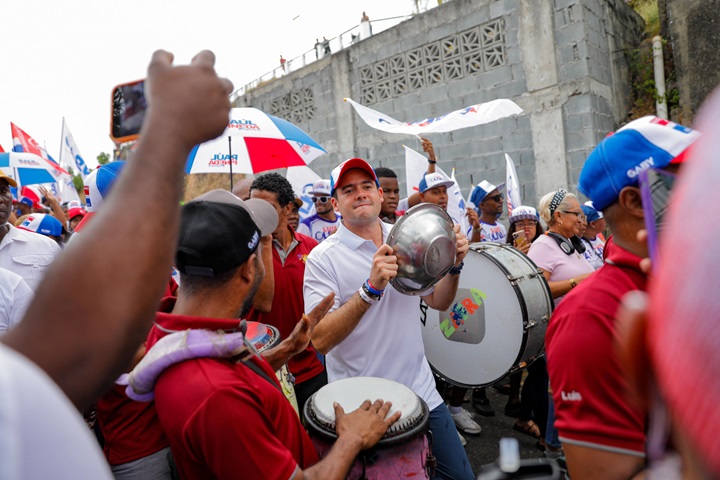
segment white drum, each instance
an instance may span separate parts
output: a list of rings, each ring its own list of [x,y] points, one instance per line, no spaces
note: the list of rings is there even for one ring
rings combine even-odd
[[[548,321],[554,305],[549,286],[533,261],[509,245],[487,242],[472,244],[460,276],[458,291],[449,311],[439,312],[421,304],[421,323],[426,356],[434,372],[449,383],[463,387],[480,387],[492,385],[507,375],[525,367],[544,354],[544,339]]]
[[[382,399],[393,403],[388,416],[399,410],[402,414],[401,418],[391,426],[375,447],[360,453],[348,474],[348,479],[429,479],[428,470],[434,467],[432,460],[428,461],[430,451],[426,434],[429,422],[429,410],[425,402],[409,388],[397,382],[385,379],[372,377],[352,377],[331,383],[321,388],[306,402],[303,413],[312,440],[321,458],[328,453],[337,437],[335,430],[335,416],[333,402],[338,402],[347,413],[354,411],[366,400]]]

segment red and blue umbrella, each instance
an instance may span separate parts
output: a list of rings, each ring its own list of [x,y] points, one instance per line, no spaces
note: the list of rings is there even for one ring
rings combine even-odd
[[[304,131],[288,121],[265,113],[255,108],[232,108],[227,128],[220,137],[196,146],[189,156],[185,173],[237,173],[254,174],[269,170],[298,166],[306,166],[316,158],[327,152]]]
[[[0,168],[4,173],[12,178],[21,186],[36,184],[53,183],[58,181],[53,175],[53,170],[48,161],[37,155],[25,152],[8,152],[6,153],[0,153]]]

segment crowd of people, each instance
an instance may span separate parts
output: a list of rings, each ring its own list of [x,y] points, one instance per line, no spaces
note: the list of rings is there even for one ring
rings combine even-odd
[[[476,414],[494,415],[484,388],[462,388],[435,377],[426,356],[418,316],[421,304],[443,312],[451,308],[472,242],[508,244],[536,264],[555,303],[546,334],[546,355],[506,379],[509,394],[504,414],[517,418],[512,429],[535,438],[549,460],[557,462],[573,478],[635,478],[648,470],[705,479],[720,474],[714,433],[718,424],[711,401],[717,383],[711,373],[718,364],[713,329],[716,247],[690,249],[683,262],[665,254],[663,263],[649,265],[644,204],[637,174],[649,165],[684,177],[666,233],[668,250],[688,243],[679,224],[707,227],[696,203],[703,187],[710,191],[720,172],[713,162],[715,137],[652,116],[632,121],[602,141],[586,160],[577,187],[589,202],[562,188],[544,194],[536,206],[516,205],[504,223],[504,185],[484,179],[471,191],[466,230],[454,224],[455,260],[446,275],[421,296],[403,295],[389,284],[398,273],[398,255],[386,242],[394,223],[415,205],[428,202],[446,210],[452,181],[439,171],[432,142],[422,139],[429,165],[416,194],[401,200],[396,172],[354,157],[341,163],[311,189],[316,214],[300,221],[301,202],[284,176],[271,172],[238,182],[231,191],[212,190],[180,206],[184,160],[194,145],[218,136],[226,125],[232,84],[214,74],[214,55],[202,51],[187,66],[172,66],[172,54],[158,50],[148,68],[150,107],[133,160],[104,165],[88,177],[88,209],[78,204],[61,205],[47,189],[39,190],[47,205],[23,196],[12,176],[0,174],[0,392],[1,478],[193,479],[218,478],[344,478],[360,452],[375,445],[402,414],[381,398],[359,399],[360,407],[351,413],[334,403],[336,442],[321,458],[302,418],[311,397],[329,383],[353,377],[381,377],[406,385],[427,405],[430,446],[427,462],[431,478],[472,479],[477,468],[468,461],[463,434],[482,435],[481,421],[462,406],[467,395]],[[259,351],[251,342],[251,325],[272,325],[282,339]],[[718,98],[701,119],[704,130],[717,129]],[[138,222],[137,213],[152,206],[153,218]],[[659,276],[647,298],[650,268]]]

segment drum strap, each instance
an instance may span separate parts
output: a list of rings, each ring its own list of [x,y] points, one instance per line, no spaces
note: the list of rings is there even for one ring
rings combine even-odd
[[[276,383],[273,379],[257,365],[253,362],[251,358],[244,358],[246,359],[238,360],[258,375],[266,380],[276,388],[283,396],[285,395],[281,388]]]

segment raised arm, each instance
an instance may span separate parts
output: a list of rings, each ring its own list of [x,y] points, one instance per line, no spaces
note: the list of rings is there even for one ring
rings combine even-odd
[[[57,258],[37,290],[36,297],[19,326],[2,338],[3,342],[29,358],[47,372],[76,406],[82,409],[98,397],[127,366],[149,329],[170,270],[179,223],[179,203],[183,187],[184,167],[188,154],[194,145],[219,136],[227,125],[232,87],[229,81],[218,78],[214,70],[214,56],[209,50],[199,53],[189,66],[172,67],[173,54],[163,51],[156,51],[149,66],[146,90],[149,94],[149,106],[135,155],[125,168],[101,210],[83,233]],[[152,221],[138,221],[136,212],[147,210],[150,205],[153,212]]]

